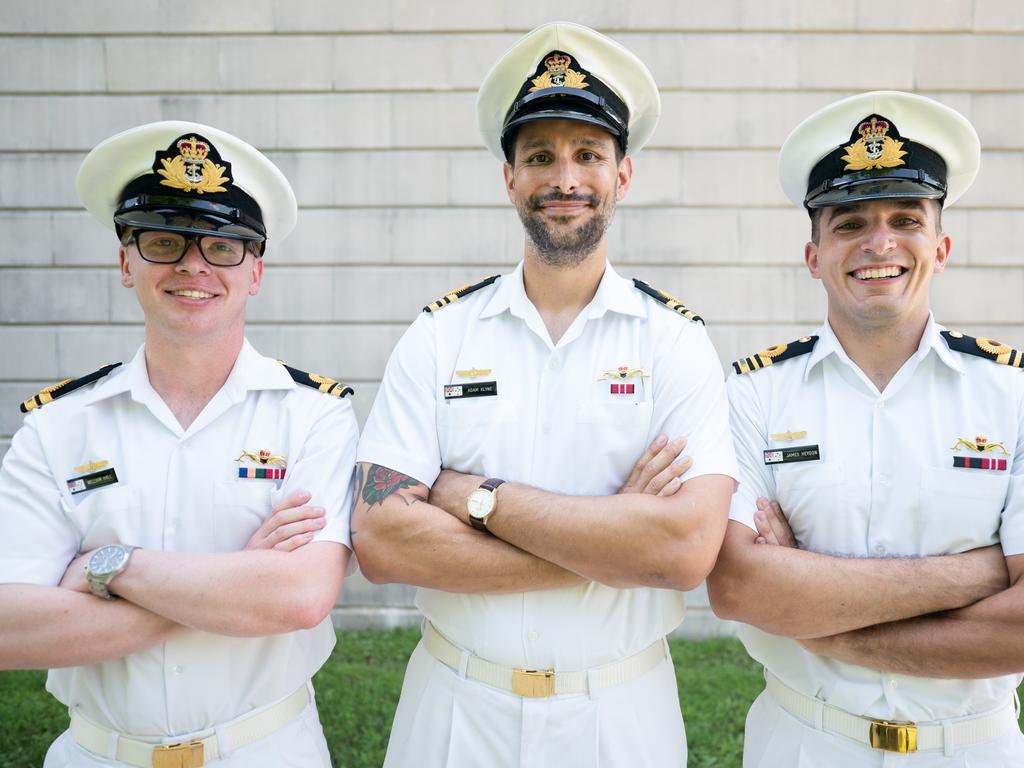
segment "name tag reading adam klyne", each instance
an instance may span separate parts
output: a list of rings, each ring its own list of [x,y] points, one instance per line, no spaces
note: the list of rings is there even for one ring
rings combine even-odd
[[[474,397],[497,396],[497,381],[444,385],[444,396],[446,400]]]
[[[764,463],[767,465],[782,464],[786,463],[819,460],[820,456],[819,445],[805,445],[764,451]]]

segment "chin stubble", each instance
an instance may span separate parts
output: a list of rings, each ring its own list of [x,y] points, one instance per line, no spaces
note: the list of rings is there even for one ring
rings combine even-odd
[[[605,205],[600,205],[597,196],[548,194],[533,196],[515,207],[523,224],[528,241],[541,260],[550,267],[569,268],[579,265],[598,248],[610,224],[615,210],[615,198],[613,194]],[[594,209],[594,214],[576,228],[560,233],[554,231],[544,220],[540,208],[544,202],[557,201],[585,202]]]

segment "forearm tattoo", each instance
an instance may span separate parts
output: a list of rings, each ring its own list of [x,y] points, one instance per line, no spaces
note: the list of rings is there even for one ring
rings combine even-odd
[[[404,474],[383,466],[372,464],[369,468],[364,482],[362,468],[359,468],[360,497],[370,506],[383,502],[387,497],[400,490],[413,487],[420,483],[416,479]]]

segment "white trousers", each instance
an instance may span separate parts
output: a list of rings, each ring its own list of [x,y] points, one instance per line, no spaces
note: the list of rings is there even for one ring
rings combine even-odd
[[[1024,736],[1018,731],[1006,734],[996,739],[955,750],[948,756],[941,750],[903,754],[879,751],[844,737],[819,731],[784,711],[765,690],[753,703],[746,720],[743,768],[1024,768]]]
[[[686,764],[686,742],[672,661],[666,657],[655,669],[634,680],[590,694],[573,694],[542,698],[523,698],[463,677],[432,657],[420,644],[410,658],[391,734],[384,768],[683,768]]]
[[[218,760],[205,764],[213,768],[331,768],[331,762],[315,704],[311,702],[298,717],[272,734],[235,750]],[[70,731],[66,731],[54,741],[47,753],[43,768],[123,768],[126,764],[93,754],[76,743],[71,736]]]

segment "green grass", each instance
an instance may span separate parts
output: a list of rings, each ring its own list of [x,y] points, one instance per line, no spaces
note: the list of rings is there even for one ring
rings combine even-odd
[[[391,720],[400,690],[406,662],[420,635],[417,628],[384,632],[366,631],[343,633],[329,663],[314,677],[320,715],[336,766],[347,768],[377,768],[383,761]],[[737,640],[715,639],[696,642],[673,640],[671,644],[688,737],[691,768],[735,768],[741,764],[743,725],[746,710],[764,685],[759,665],[750,660]],[[1,672],[0,677],[0,768],[38,768],[50,742],[67,727],[67,712],[44,689],[45,672]]]

